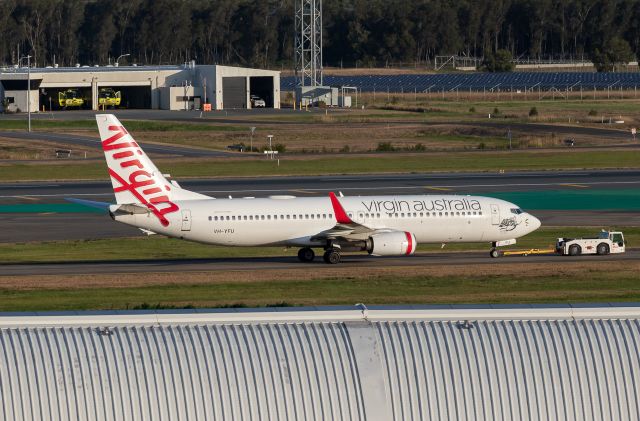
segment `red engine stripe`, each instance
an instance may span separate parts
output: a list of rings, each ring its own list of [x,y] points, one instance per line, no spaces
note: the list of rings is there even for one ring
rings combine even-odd
[[[408,242],[408,245],[407,250],[405,254],[408,255],[412,254],[414,245],[413,242],[413,238],[411,233],[407,232],[405,232],[406,237]]]

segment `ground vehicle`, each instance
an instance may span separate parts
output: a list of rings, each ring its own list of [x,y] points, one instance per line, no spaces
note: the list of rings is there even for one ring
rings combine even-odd
[[[98,105],[101,107],[116,107],[120,106],[121,102],[121,91],[116,91],[112,88],[100,88],[98,95]]]
[[[86,103],[79,89],[71,88],[64,91],[58,93],[59,106],[64,109],[68,107],[81,107]]]
[[[567,238],[558,238],[556,245],[556,251],[558,254],[567,255],[593,254],[604,255],[611,253],[624,253],[626,248],[624,237],[622,232],[612,232],[603,230],[597,237],[573,239]]]
[[[256,95],[251,95],[250,98],[252,108],[265,108],[266,104],[265,100]]]

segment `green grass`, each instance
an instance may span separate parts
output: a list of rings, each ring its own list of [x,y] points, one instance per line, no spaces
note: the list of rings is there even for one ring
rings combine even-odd
[[[16,290],[10,289],[0,289],[0,311],[34,311],[193,307],[228,307],[288,305],[352,305],[359,302],[370,304],[473,303],[600,302],[625,301],[640,301],[640,285],[635,272],[623,268],[613,269],[608,267],[601,270],[590,270],[588,277],[562,276],[539,276],[534,273],[525,273],[519,276],[470,276],[452,277],[420,276],[401,277],[382,276],[356,279],[340,277],[310,280],[242,282],[236,283],[232,281],[212,284],[186,284],[142,287]]]
[[[570,152],[531,152],[525,151],[503,152],[473,152],[444,155],[424,153],[409,156],[392,154],[365,156],[348,156],[301,159],[289,159],[284,154],[280,159],[280,167],[276,162],[261,158],[241,160],[201,160],[189,162],[157,160],[156,164],[164,172],[171,173],[173,177],[259,176],[264,175],[311,175],[373,173],[414,173],[438,171],[474,171],[527,170],[601,168],[638,168],[640,164],[640,151],[587,151],[575,150]],[[65,165],[43,164],[36,165],[16,164],[0,165],[0,181],[44,180],[106,179],[107,170],[103,162],[78,163],[73,161],[66,161]]]
[[[206,131],[246,131],[246,129],[241,127],[228,125],[218,125],[210,123],[182,123],[166,121],[128,120],[122,120],[129,131],[153,131],[157,132],[176,131],[188,132],[193,131],[199,132]],[[97,130],[94,118],[85,120],[32,120],[32,128],[36,130],[41,129],[88,129]],[[23,120],[5,119],[7,120],[0,120],[0,130],[19,130],[25,128],[26,122]]]
[[[142,237],[86,240],[22,243],[0,243],[0,263],[34,263],[57,262],[140,260],[153,259],[199,259],[274,256],[296,256],[297,249],[286,249],[282,247],[225,247],[206,245],[158,236]],[[557,237],[568,237],[591,236],[597,234],[599,227],[544,227],[518,240],[517,246],[510,248],[541,248],[553,246]],[[632,245],[640,245],[640,227],[615,227],[624,233],[627,242]],[[489,250],[489,244],[461,244],[451,243],[445,247],[445,251]],[[419,245],[418,252],[433,252],[442,250],[440,244]],[[105,223],[112,222],[107,220],[105,215]]]

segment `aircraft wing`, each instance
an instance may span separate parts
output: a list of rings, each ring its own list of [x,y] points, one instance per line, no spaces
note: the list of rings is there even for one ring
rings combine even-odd
[[[379,231],[353,221],[347,214],[338,199],[332,191],[329,194],[336,219],[336,225],[332,228],[321,232],[315,235],[311,239],[312,241],[323,240],[342,239],[348,241],[353,241],[365,239],[373,233]]]

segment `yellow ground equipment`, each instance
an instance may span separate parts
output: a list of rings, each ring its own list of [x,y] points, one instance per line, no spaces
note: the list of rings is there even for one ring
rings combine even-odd
[[[116,91],[112,88],[100,88],[98,96],[98,103],[100,108],[113,107],[119,107],[121,103],[121,91]]]
[[[530,249],[526,250],[498,250],[499,254],[498,257],[503,256],[519,256],[538,255],[555,254],[556,250],[554,249]]]
[[[72,88],[64,91],[59,92],[58,96],[59,102],[59,106],[64,109],[68,107],[81,107],[86,103],[79,89]]]

